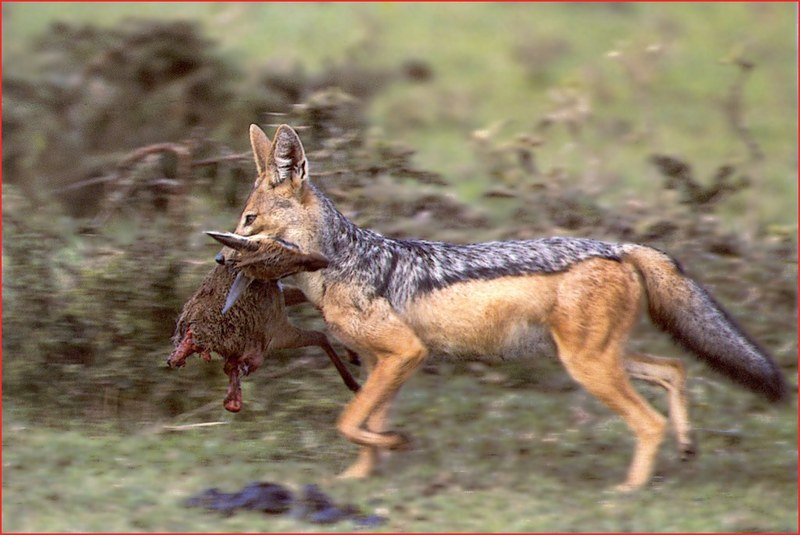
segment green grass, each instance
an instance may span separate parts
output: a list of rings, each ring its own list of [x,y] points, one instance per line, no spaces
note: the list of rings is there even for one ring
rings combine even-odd
[[[283,378],[266,392],[245,391],[246,409],[236,416],[224,413],[219,405],[191,419],[142,424],[132,433],[121,433],[110,425],[32,420],[27,412],[4,399],[3,438],[3,531],[189,531],[193,532],[352,531],[349,521],[324,527],[284,517],[244,512],[228,518],[181,506],[183,499],[210,486],[233,492],[253,480],[280,482],[295,490],[308,483],[318,483],[338,502],[353,502],[369,512],[388,516],[389,522],[376,531],[649,531],[661,532],[770,531],[785,532],[797,530],[797,463],[796,406],[770,408],[743,391],[694,375],[690,383],[692,413],[701,455],[690,463],[679,462],[671,436],[663,444],[654,481],[649,488],[632,496],[617,496],[606,489],[624,479],[633,440],[623,423],[545,364],[533,375],[512,364],[491,369],[506,375],[500,384],[483,384],[484,372],[455,372],[445,365],[439,374],[420,373],[400,396],[395,422],[414,436],[414,450],[391,454],[376,477],[363,481],[337,481],[332,477],[354,459],[356,449],[334,431],[335,416],[349,396],[332,378],[312,383],[307,377]],[[161,424],[224,421],[226,425],[169,432]],[[645,386],[641,390],[663,410],[664,393]]]
[[[469,134],[496,122],[503,125],[496,136],[504,140],[520,132],[530,132],[544,115],[554,109],[551,91],[568,87],[588,97],[592,120],[584,125],[581,148],[557,125],[548,135],[539,155],[543,168],[563,167],[579,176],[593,171],[600,161],[599,189],[611,202],[626,196],[646,196],[661,179],[646,159],[652,151],[666,152],[687,158],[705,179],[722,163],[741,163],[747,158],[744,146],[727,124],[721,106],[738,71],[725,61],[741,54],[757,65],[743,91],[744,120],[765,153],[765,159],[749,171],[757,178],[757,193],[722,212],[735,229],[744,209],[750,220],[794,226],[797,218],[796,7],[790,3],[686,4],[444,4],[293,4],[139,3],[133,4],[5,3],[4,8],[3,48],[4,66],[10,73],[36,63],[21,57],[29,40],[55,19],[110,25],[128,16],[196,19],[220,45],[222,54],[251,74],[270,65],[300,63],[311,71],[348,57],[367,65],[393,69],[408,58],[422,58],[433,68],[434,80],[425,85],[397,84],[373,100],[369,123],[417,149],[419,166],[443,173],[463,197],[474,201],[488,178],[474,171],[477,157]],[[650,116],[654,137],[647,141],[609,134],[610,125],[622,125],[635,133]],[[619,61],[607,56],[613,50],[632,57],[644,98]],[[646,47],[661,46],[662,53],[647,55]]]

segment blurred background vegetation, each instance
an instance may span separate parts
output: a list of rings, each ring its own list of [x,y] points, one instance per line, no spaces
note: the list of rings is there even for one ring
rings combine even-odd
[[[288,455],[293,462],[313,460],[321,444],[334,443],[344,458],[352,453],[333,430],[333,421],[348,395],[318,350],[285,352],[245,383],[245,411],[235,416],[220,413],[225,381],[220,365],[195,362],[178,372],[165,369],[174,322],[184,302],[211,266],[216,247],[200,231],[232,229],[254,178],[246,131],[252,121],[268,129],[283,122],[298,127],[310,158],[313,178],[355,222],[390,235],[462,242],[561,235],[644,242],[670,252],[726,305],[754,337],[769,348],[794,384],[797,371],[797,132],[796,9],[792,4],[290,4],[157,3],[129,4],[3,3],[3,294],[3,401],[5,449],[9,429],[95,427],[119,437],[169,425],[217,418],[243,426],[269,425],[289,447],[307,419],[306,445]],[[577,391],[552,362],[535,369],[450,364],[427,369],[419,383],[451,381],[457,397],[483,382],[474,400],[522,389],[567,392],[564,411],[604,411]],[[740,391],[691,363],[692,402],[722,413]],[[720,523],[724,529],[780,530],[796,521],[796,476],[793,502],[776,524],[760,524],[760,514]],[[634,344],[653,353],[677,354],[668,341],[644,323]],[[796,419],[776,419],[774,447],[796,451]],[[322,328],[317,313],[302,305],[290,313],[297,325]],[[431,394],[423,388],[411,390],[410,408]],[[438,529],[438,524],[394,524],[395,529]],[[47,529],[48,524],[26,524],[20,512],[16,529]],[[752,399],[740,411],[767,411]],[[659,523],[633,525],[655,530]],[[148,529],[133,523],[120,529]],[[624,529],[613,522],[601,529]]]

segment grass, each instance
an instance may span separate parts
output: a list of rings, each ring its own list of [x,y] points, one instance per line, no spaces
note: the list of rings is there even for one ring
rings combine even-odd
[[[110,25],[128,16],[193,19],[199,22],[220,45],[221,53],[251,75],[270,65],[300,63],[313,72],[325,64],[349,58],[366,65],[392,69],[411,57],[429,62],[435,77],[427,85],[397,84],[371,102],[370,123],[416,148],[420,167],[441,172],[464,198],[475,201],[486,183],[486,175],[474,172],[477,156],[469,135],[476,129],[500,123],[499,138],[509,139],[519,132],[530,132],[544,115],[555,109],[552,91],[570,89],[587,97],[592,117],[584,124],[581,143],[591,150],[575,150],[576,140],[556,125],[538,155],[545,168],[560,166],[580,176],[600,163],[603,196],[614,202],[624,195],[647,196],[661,179],[646,159],[652,151],[683,155],[706,178],[722,163],[744,163],[747,151],[727,123],[721,105],[738,73],[728,60],[742,56],[757,65],[743,91],[744,121],[766,153],[764,161],[749,169],[759,183],[759,201],[744,201],[723,213],[734,228],[744,208],[749,218],[767,224],[795,225],[797,217],[797,135],[795,6],[790,3],[682,4],[469,4],[463,5],[383,3],[321,5],[317,4],[117,3],[105,5],[54,3],[4,4],[4,65],[9,73],[36,63],[22,58],[28,42],[54,19]],[[634,65],[630,72],[608,53],[618,51]],[[645,121],[651,121],[652,138],[644,140],[637,134]],[[608,131],[620,127],[631,135],[623,136]],[[653,45],[661,52],[646,52]]]
[[[788,532],[797,530],[797,464],[796,407],[768,407],[748,394],[695,373],[690,383],[693,422],[699,439],[700,457],[686,464],[679,461],[671,437],[663,444],[654,482],[647,490],[626,497],[606,490],[623,479],[633,443],[625,425],[545,363],[535,375],[513,365],[490,368],[502,379],[488,382],[485,370],[454,369],[445,364],[438,374],[420,373],[400,396],[395,422],[414,435],[415,449],[390,455],[378,476],[365,481],[337,481],[332,477],[354,459],[355,449],[335,433],[333,421],[349,394],[334,381],[300,376],[278,381],[266,392],[245,391],[246,410],[236,416],[224,413],[219,405],[188,421],[224,421],[226,425],[171,432],[163,429],[165,422],[138,425],[133,433],[123,433],[108,423],[92,425],[76,422],[44,423],[31,419],[29,412],[4,400],[3,437],[3,531],[107,531],[254,532],[353,531],[349,521],[329,526],[312,525],[284,516],[242,513],[226,518],[181,506],[183,499],[210,486],[233,492],[253,480],[280,482],[295,490],[308,483],[318,483],[338,502],[354,502],[367,512],[386,515],[390,520],[377,532],[498,531]],[[646,395],[663,408],[664,393],[642,386]]]

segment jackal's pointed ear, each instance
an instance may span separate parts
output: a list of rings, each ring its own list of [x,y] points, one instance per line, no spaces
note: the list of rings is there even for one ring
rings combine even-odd
[[[268,161],[271,149],[270,141],[264,131],[255,124],[250,124],[250,139],[258,174],[256,181],[257,184],[267,170]]]
[[[277,130],[274,137],[270,156],[271,178],[273,187],[290,179],[292,187],[296,189],[301,187],[308,176],[308,164],[301,141],[294,129],[287,125],[281,125]]]

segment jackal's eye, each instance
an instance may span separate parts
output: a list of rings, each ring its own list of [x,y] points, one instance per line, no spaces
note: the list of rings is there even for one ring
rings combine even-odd
[[[245,216],[244,222],[245,226],[247,226],[252,225],[255,220],[257,216],[253,214],[249,214]]]

